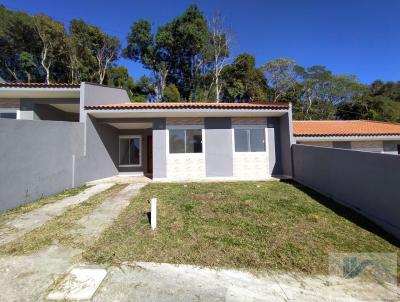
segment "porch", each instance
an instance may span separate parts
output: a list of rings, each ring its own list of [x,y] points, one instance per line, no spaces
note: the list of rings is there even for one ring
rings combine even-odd
[[[108,152],[118,172],[118,178],[112,180],[122,183],[130,183],[134,177],[135,182],[146,182],[153,178],[153,120],[149,119],[96,119],[96,124],[112,129],[112,152]],[[110,136],[109,132],[106,136]],[[102,137],[104,142],[105,137]]]

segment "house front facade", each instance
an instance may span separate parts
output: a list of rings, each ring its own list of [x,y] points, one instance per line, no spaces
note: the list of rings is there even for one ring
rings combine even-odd
[[[88,83],[74,84],[42,84],[0,83],[0,112],[14,114],[5,116],[0,121],[0,135],[10,143],[0,149],[10,157],[16,147],[15,136],[27,135],[31,138],[49,137],[48,142],[39,144],[39,139],[30,140],[30,155],[37,160],[47,152],[49,158],[63,157],[53,164],[45,163],[48,171],[65,171],[58,174],[71,174],[66,178],[71,180],[71,186],[82,184],[88,181],[118,175],[144,175],[159,181],[198,181],[210,179],[219,180],[264,180],[276,176],[291,176],[291,152],[290,147],[293,142],[291,113],[291,105],[287,103],[131,103],[125,90]],[[4,170],[18,177],[20,173],[32,170],[24,165],[19,168],[3,161]],[[23,175],[27,187],[34,187],[43,181],[43,177],[37,177],[34,172],[31,176]],[[68,133],[61,137],[49,138],[57,132]],[[9,160],[20,162],[16,157]],[[72,141],[64,146],[66,139]]]
[[[92,123],[111,129],[110,139],[113,143],[115,152],[109,154],[116,166],[119,174],[146,174],[156,180],[177,181],[213,179],[264,180],[274,176],[290,175],[288,168],[282,161],[290,161],[290,118],[291,112],[290,105],[286,103],[266,103],[262,104],[248,103],[149,103],[125,103],[117,104],[87,105],[83,110]]]

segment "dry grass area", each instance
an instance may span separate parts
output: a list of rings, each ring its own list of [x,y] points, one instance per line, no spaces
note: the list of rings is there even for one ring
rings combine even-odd
[[[84,259],[98,263],[116,264],[126,261],[147,261],[192,264],[204,266],[299,271],[310,273],[326,273],[329,252],[399,252],[398,248],[384,239],[367,230],[375,227],[364,219],[345,208],[334,206],[320,196],[294,183],[276,182],[241,182],[234,183],[150,184],[132,201],[111,227],[106,230],[93,246],[84,253]],[[148,217],[148,200],[152,197],[158,197],[158,230],[150,231]],[[350,218],[353,222],[343,217]]]
[[[45,197],[39,199],[20,206],[3,213],[0,216],[0,224],[4,223],[4,222],[13,218],[14,217],[27,213],[33,210],[41,207],[47,204],[53,203],[68,197],[76,195],[80,193],[86,189],[90,187],[90,186],[85,185],[80,187],[68,189],[58,194]]]
[[[91,197],[87,200],[77,205],[69,207],[63,214],[52,219],[46,223],[14,241],[11,242],[0,247],[0,254],[20,255],[25,254],[29,254],[51,244],[59,244],[73,246],[80,248],[82,248],[78,238],[75,238],[70,232],[70,231],[82,217],[90,213],[104,201],[124,188],[127,184],[119,184],[113,186],[107,190]]]

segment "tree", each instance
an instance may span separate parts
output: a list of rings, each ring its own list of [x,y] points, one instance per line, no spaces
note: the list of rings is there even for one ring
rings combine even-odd
[[[131,25],[131,31],[127,37],[128,43],[127,47],[123,51],[124,56],[137,62],[141,62],[144,67],[152,71],[156,84],[156,96],[158,101],[161,101],[163,96],[170,64],[169,61],[169,52],[161,46],[160,42],[167,38],[165,34],[160,30],[156,38],[151,31],[151,26],[149,22],[145,20],[140,20]]]
[[[127,38],[128,45],[124,50],[124,56],[138,62],[142,63],[144,67],[152,71],[155,82],[155,88],[157,99],[161,101],[166,85],[169,83],[173,84],[179,89],[180,93],[184,99],[189,100],[195,99],[194,92],[200,84],[200,79],[208,62],[206,59],[206,50],[209,45],[210,37],[207,25],[207,21],[196,5],[191,5],[182,15],[175,18],[170,22],[158,28],[157,32],[153,33],[150,23],[146,20],[140,20],[136,22],[131,26],[131,30]]]
[[[99,83],[102,84],[104,80],[107,70],[115,60],[117,60],[119,55],[118,55],[120,48],[120,44],[119,40],[115,37],[113,37],[99,31],[98,39],[95,44],[94,51],[97,60],[98,66],[98,71]]]
[[[81,63],[79,59],[78,46],[78,41],[72,35],[68,35],[66,38],[66,50],[68,58],[69,63],[68,65],[70,72],[70,80],[73,84],[81,81],[82,77],[80,65]]]
[[[213,84],[215,88],[215,100],[217,103],[220,102],[221,97],[222,83],[220,80],[222,70],[226,65],[226,61],[229,56],[230,45],[232,36],[227,30],[225,30],[222,17],[218,14],[214,15],[209,23],[209,30],[211,33],[211,51],[213,70]]]
[[[146,76],[142,76],[135,84],[135,88],[133,92],[133,95],[131,99],[132,102],[144,102],[154,93],[155,89],[155,87],[154,82],[152,78]]]
[[[341,104],[350,101],[363,93],[364,87],[355,76],[347,75],[333,75],[331,71],[327,70],[324,66],[312,66],[308,68],[297,67],[297,71],[302,80],[302,90],[300,96],[302,114],[302,118],[307,119],[334,119],[336,115],[336,108]]]
[[[339,105],[337,109],[337,117],[341,119],[360,119],[377,120],[393,122],[400,122],[400,102],[397,100],[400,93],[400,87],[399,83],[389,82],[386,83],[382,81],[377,80],[367,87],[363,94],[356,96],[350,101]]]
[[[14,82],[26,82],[37,81],[42,77],[41,72],[38,67],[39,65],[41,49],[38,35],[36,33],[33,22],[31,17],[25,13],[21,12],[14,12],[6,9],[4,6],[0,5],[0,76],[6,80]]]
[[[237,56],[232,64],[226,66],[222,73],[222,78],[224,83],[222,91],[224,101],[230,102],[237,101],[241,102],[248,101],[265,101],[268,86],[262,71],[255,67],[255,58],[249,54],[245,53]]]
[[[180,94],[178,88],[173,84],[169,84],[165,89],[164,94],[164,98],[162,99],[166,102],[179,102],[180,100]]]
[[[65,32],[63,24],[58,22],[53,21],[49,16],[39,14],[33,17],[34,26],[37,33],[40,38],[42,44],[41,57],[41,65],[45,72],[45,79],[46,83],[50,83],[51,69],[56,60],[58,60],[60,55],[65,51]]]
[[[191,5],[181,16],[177,17],[159,29],[159,35],[158,40],[160,45],[172,55],[169,58],[171,67],[170,70],[170,81],[177,86],[184,99],[191,100],[195,98],[194,92],[200,83],[201,75],[204,71],[208,62],[205,56],[210,39],[210,34],[208,30],[207,21],[196,5]]]
[[[122,88],[126,90],[131,100],[136,92],[136,85],[133,79],[129,74],[127,68],[123,66],[113,66],[107,70],[107,74],[106,77],[107,81],[107,85],[113,87],[117,87]]]
[[[261,66],[261,69],[266,72],[268,81],[269,80],[272,85],[274,89],[274,96],[273,101],[276,102],[291,89],[293,88],[296,83],[298,76],[296,68],[296,63],[294,60],[286,58],[280,58],[271,61]]]
[[[119,57],[121,45],[119,41],[116,37],[108,35],[95,26],[90,25],[81,20],[71,20],[70,27],[71,38],[69,45],[74,49],[75,55],[71,53],[70,61],[74,61],[74,68],[76,73],[80,74],[81,80],[85,80],[96,81],[101,84],[103,83],[106,75],[106,72]]]

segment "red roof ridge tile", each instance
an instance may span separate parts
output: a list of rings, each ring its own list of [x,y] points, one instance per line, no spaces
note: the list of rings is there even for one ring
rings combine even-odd
[[[321,120],[319,121],[294,121],[293,126],[295,136],[360,136],[395,135],[400,135],[400,123],[395,123],[366,120]]]
[[[150,103],[141,103],[130,103],[110,104],[88,105],[84,107],[87,109],[97,109],[101,110],[108,109],[114,109],[137,108],[200,108],[262,108],[280,108],[289,109],[289,103],[284,103],[262,102],[254,103],[256,102],[246,103],[230,103],[196,102],[172,102]]]
[[[9,83],[11,82],[6,82],[4,83],[0,83],[0,88],[10,88],[17,87],[24,88],[22,87],[31,88],[78,88],[80,87],[80,83],[36,83],[15,82]]]

